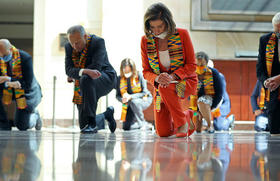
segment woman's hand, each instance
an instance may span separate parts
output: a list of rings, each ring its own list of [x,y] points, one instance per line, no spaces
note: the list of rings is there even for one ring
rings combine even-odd
[[[123,95],[122,102],[124,104],[128,102],[132,99],[131,95],[130,95],[127,93],[126,93]]]
[[[162,73],[156,78],[156,82],[158,82],[160,87],[167,88],[165,87],[169,87],[168,86],[172,80],[172,77],[167,73]]]

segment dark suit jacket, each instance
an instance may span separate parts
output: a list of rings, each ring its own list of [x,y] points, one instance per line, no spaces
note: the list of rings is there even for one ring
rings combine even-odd
[[[20,82],[23,89],[24,89],[28,107],[27,106],[27,110],[32,111],[36,108],[41,101],[42,95],[40,86],[34,75],[33,68],[33,63],[32,58],[27,52],[20,50],[19,51],[21,59],[21,65],[23,78],[18,80],[14,78],[13,77],[11,81],[18,81]],[[0,92],[1,98],[3,92],[4,84],[0,84]],[[2,76],[2,71],[1,74]]]
[[[114,69],[109,62],[106,49],[104,39],[101,38],[94,35],[93,36],[93,37],[90,45],[88,49],[88,55],[86,61],[85,68],[88,69],[95,69],[99,71],[108,75],[112,82],[112,84],[115,88],[116,74],[116,73]],[[65,68],[67,76],[68,76],[75,79],[80,79],[79,73],[80,69],[75,67],[74,68],[74,64],[72,60],[72,53],[73,49],[69,42],[65,46],[66,55],[65,62]]]
[[[257,66],[257,75],[258,79],[261,83],[262,87],[264,85],[264,81],[269,78],[268,76],[266,64],[266,47],[272,33],[270,33],[263,35],[260,39],[259,48],[259,52]],[[278,38],[276,44],[276,45],[274,53],[274,58],[272,68],[272,77],[280,74],[280,66],[278,52]],[[279,88],[274,91],[271,92],[270,97],[270,101],[267,106],[268,109],[270,109],[274,107],[276,107],[272,105],[278,105],[274,103],[276,102],[274,101],[278,101],[277,96],[278,98],[278,94]]]

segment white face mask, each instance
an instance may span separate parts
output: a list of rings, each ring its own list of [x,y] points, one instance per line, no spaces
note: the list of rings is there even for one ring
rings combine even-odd
[[[128,78],[132,76],[132,72],[124,74],[125,77]]]
[[[161,39],[165,39],[167,35],[167,31],[164,32],[158,35],[156,35],[154,36]]]

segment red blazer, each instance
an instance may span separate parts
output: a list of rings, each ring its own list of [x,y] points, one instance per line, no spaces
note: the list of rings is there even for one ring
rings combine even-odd
[[[177,28],[177,30],[181,39],[183,50],[183,56],[185,64],[174,72],[168,72],[164,66],[159,62],[161,72],[175,73],[178,77],[182,80],[187,78],[187,86],[186,90],[188,94],[196,94],[197,86],[197,79],[196,68],[195,55],[191,39],[187,30],[183,29]],[[154,73],[151,67],[150,66],[147,54],[147,40],[146,36],[143,36],[141,42],[141,52],[142,60],[143,74],[145,79],[151,84],[155,86],[155,79],[158,75]],[[158,47],[157,44],[157,38],[156,41],[156,47]],[[158,54],[158,49],[157,52]]]

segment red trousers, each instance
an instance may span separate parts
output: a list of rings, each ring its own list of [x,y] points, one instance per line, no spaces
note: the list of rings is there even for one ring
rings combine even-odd
[[[184,110],[181,105],[180,103],[180,99],[177,95],[175,89],[175,84],[171,83],[167,88],[163,88],[159,87],[159,92],[161,96],[162,101],[161,105],[161,109],[158,113],[154,107],[155,122],[155,126],[157,134],[161,137],[167,137],[176,134],[177,129],[185,124],[190,121],[190,114],[188,110]],[[157,105],[155,104],[156,98],[154,98],[154,99],[154,105]],[[184,95],[187,97],[190,95]],[[188,91],[188,87],[187,85],[187,89]]]

